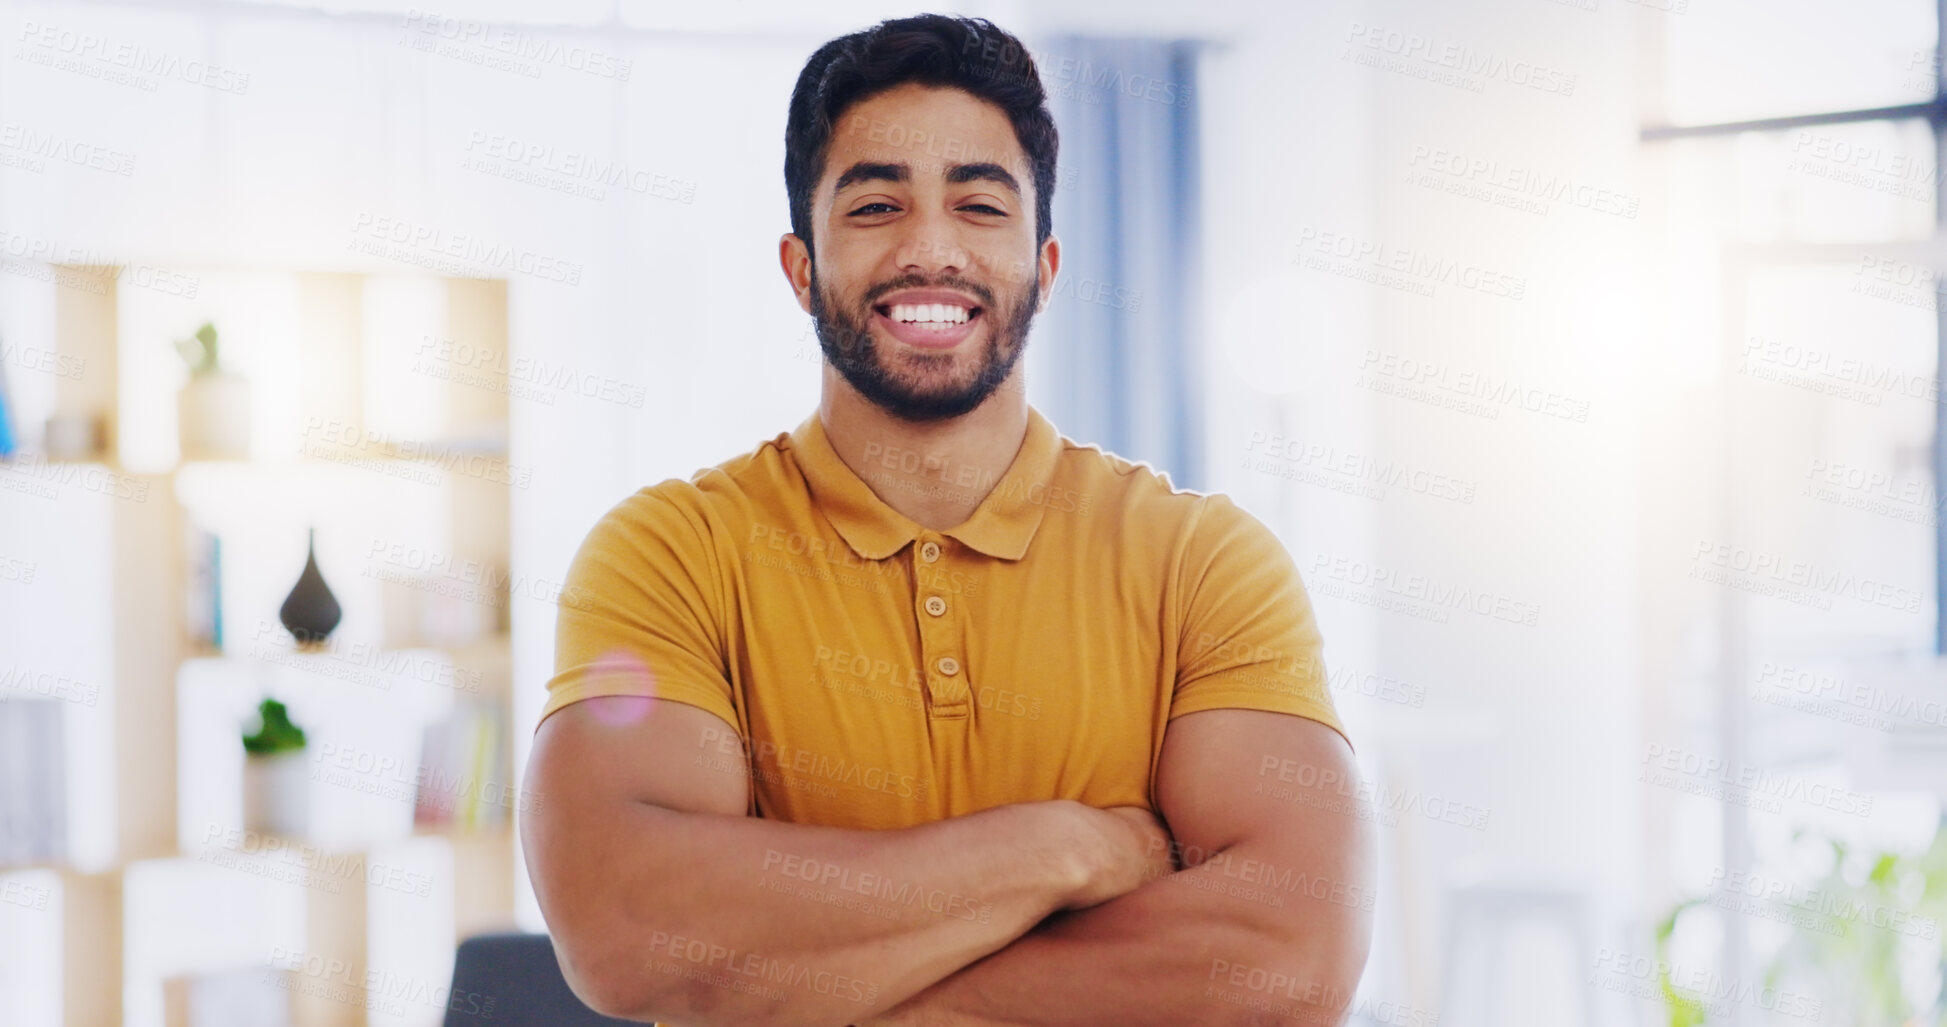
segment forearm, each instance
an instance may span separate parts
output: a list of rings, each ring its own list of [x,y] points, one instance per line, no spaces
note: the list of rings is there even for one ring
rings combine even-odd
[[[870,1024],[903,1027],[1075,1027],[1104,1023],[1169,1025],[1248,1023],[1258,1011],[1277,1010],[1281,1022],[1336,1024],[1356,985],[1365,952],[1362,916],[1372,905],[1371,891],[1272,864],[1272,849],[1244,842],[1195,867],[1162,877],[1103,905],[1055,917],[1002,950],[945,979]]]
[[[1081,882],[1065,811],[1052,803],[1021,804],[895,831],[850,830],[709,813],[686,813],[635,802],[602,819],[600,832],[583,830],[564,862],[546,912],[557,934],[585,939],[592,966],[576,968],[620,990],[628,1016],[679,1021],[689,1027],[755,1022],[843,1025],[865,1019],[1014,940],[1067,901]]]

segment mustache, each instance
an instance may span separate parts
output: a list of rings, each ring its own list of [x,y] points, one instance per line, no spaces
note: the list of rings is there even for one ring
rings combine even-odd
[[[983,307],[991,309],[995,306],[994,293],[990,288],[972,280],[956,275],[937,276],[932,278],[917,274],[906,274],[876,284],[865,292],[862,302],[868,309],[877,303],[880,298],[893,292],[908,289],[940,288],[964,292],[975,296]]]

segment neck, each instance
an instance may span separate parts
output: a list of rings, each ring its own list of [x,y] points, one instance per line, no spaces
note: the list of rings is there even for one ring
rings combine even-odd
[[[975,409],[957,418],[918,424],[894,417],[861,396],[827,363],[819,411],[822,426],[837,455],[885,504],[930,530],[946,530],[966,522],[1014,460],[1025,438],[1028,411],[1022,368],[1017,365],[1007,379]]]

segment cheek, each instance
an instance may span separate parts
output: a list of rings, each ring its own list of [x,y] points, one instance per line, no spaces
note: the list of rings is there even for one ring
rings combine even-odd
[[[1015,294],[1022,293],[1035,286],[1038,282],[1039,264],[1031,252],[1025,255],[1017,248],[978,254],[978,262],[988,279],[1002,292]]]

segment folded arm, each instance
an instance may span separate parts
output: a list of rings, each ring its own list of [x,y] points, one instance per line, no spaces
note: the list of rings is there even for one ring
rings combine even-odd
[[[528,867],[566,977],[583,1002],[613,1017],[681,1022],[686,1027],[756,1023],[846,1025],[865,1019],[1014,940],[1053,911],[1096,904],[1142,883],[1144,837],[1123,818],[1065,801],[1015,804],[898,831],[849,830],[747,817],[749,771],[733,730],[715,715],[681,703],[620,696],[586,699],[557,711],[537,731],[526,787],[538,800],[519,825]]]
[[[1276,1011],[1279,1022],[1340,1024],[1367,958],[1372,900],[1369,840],[1350,749],[1341,736],[1321,723],[1285,714],[1224,708],[1185,715],[1170,723],[1159,768],[1158,802],[1188,869],[1159,878],[1095,908],[1058,915],[1001,950],[949,976],[870,1024],[876,1027],[973,1027],[977,1025],[1242,1024],[1257,1022],[1259,1010]]]

